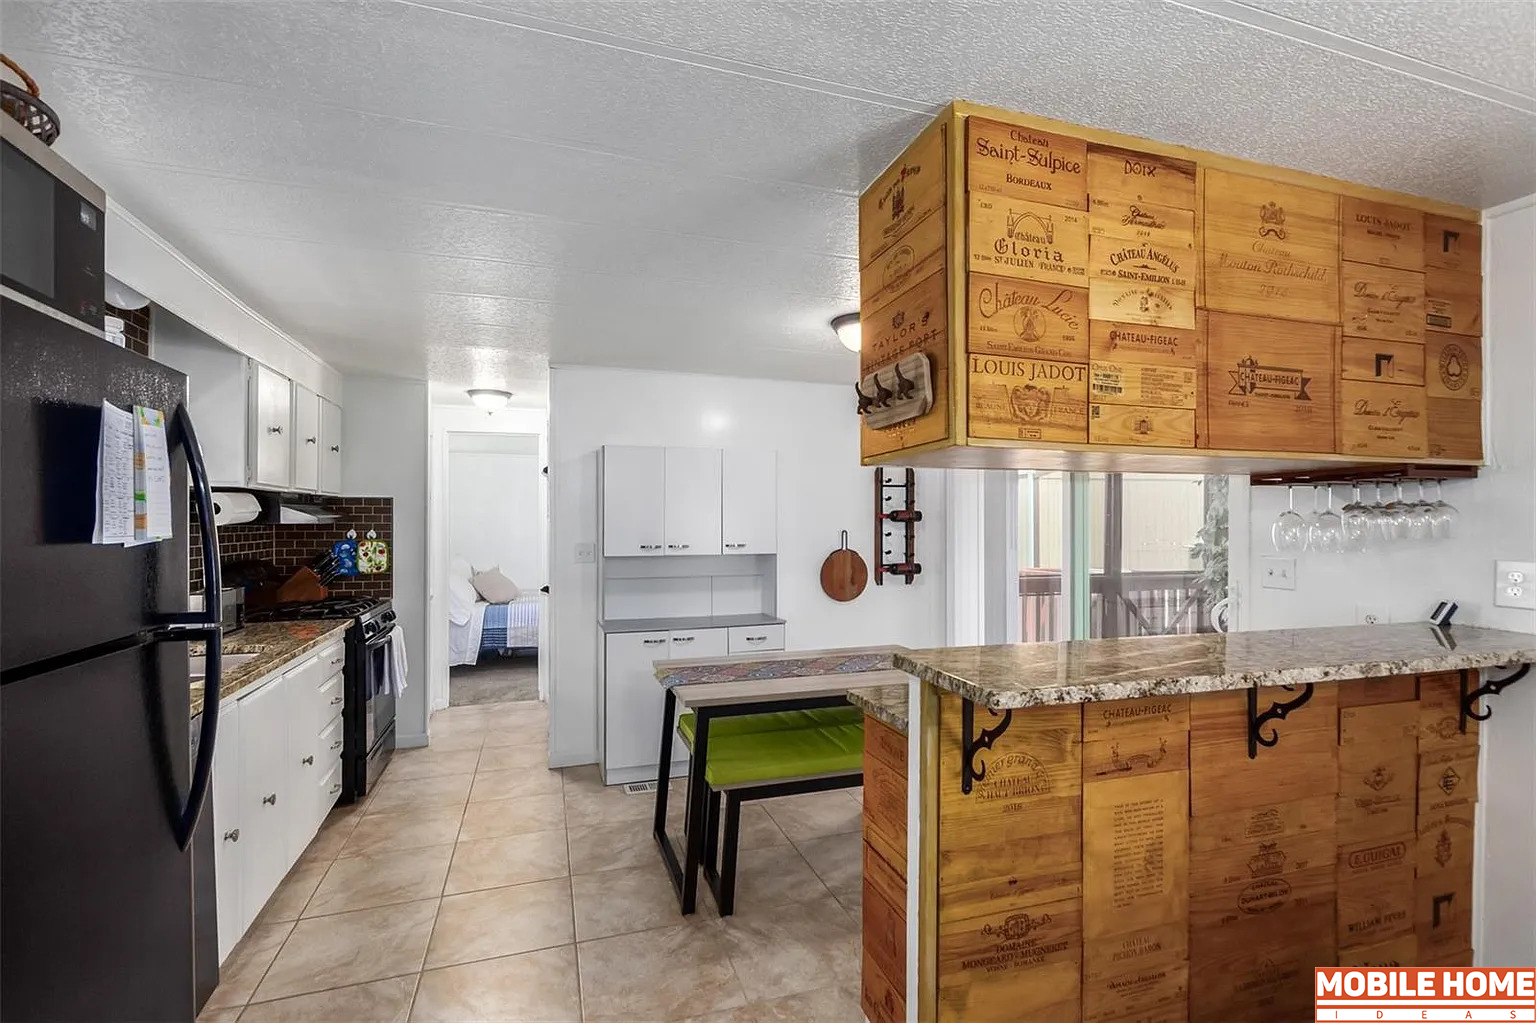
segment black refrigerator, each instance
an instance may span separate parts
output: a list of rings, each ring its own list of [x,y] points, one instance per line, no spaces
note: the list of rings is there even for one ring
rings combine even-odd
[[[188,488],[199,505],[211,592],[218,593],[218,561],[209,490],[186,407],[184,375],[113,345],[7,290],[0,302],[0,748],[0,1020],[192,1020],[217,978],[216,932],[212,924],[212,825],[203,819],[216,734],[218,678],[218,601],[206,612],[188,612]],[[130,411],[136,403],[164,411],[172,459],[173,539],[134,547],[94,545],[97,457],[103,400]],[[209,700],[193,755],[189,707],[188,641],[209,641]]]

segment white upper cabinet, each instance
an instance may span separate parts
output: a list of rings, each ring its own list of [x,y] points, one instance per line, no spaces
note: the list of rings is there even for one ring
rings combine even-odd
[[[341,420],[341,407],[323,397],[320,401],[320,444],[319,489],[322,493],[335,495],[341,492]]]
[[[320,490],[321,399],[314,392],[296,382],[293,386],[292,489],[313,492]]]
[[[722,554],[776,554],[777,490],[777,456],[775,451],[725,449],[722,456],[721,497],[722,519],[721,534]]]
[[[721,487],[722,453],[719,449],[677,448],[665,448],[664,534],[666,555],[717,555],[721,553]]]
[[[665,553],[664,509],[666,489],[666,464],[665,449],[653,447],[608,446],[603,449],[603,554],[608,557],[631,556],[660,556]]]
[[[292,386],[287,378],[260,363],[253,363],[251,377],[250,423],[251,433],[249,448],[251,456],[249,477],[251,485],[287,489],[293,485],[291,440],[293,432]]]

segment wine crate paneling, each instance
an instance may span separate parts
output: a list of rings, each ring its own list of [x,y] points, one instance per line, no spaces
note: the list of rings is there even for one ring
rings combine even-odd
[[[1344,195],[1342,201],[1342,258],[1347,261],[1421,272],[1424,265],[1424,214],[1417,210]]]
[[[949,430],[950,368],[946,274],[941,270],[911,287],[889,304],[862,314],[861,373],[866,374],[914,353],[927,355],[934,388],[934,407],[917,418],[880,429],[871,428],[866,421],[861,428],[862,450],[867,455],[892,451],[947,438]]]
[[[1477,336],[1482,334],[1482,282],[1479,276],[1428,269],[1425,274],[1425,323],[1427,331]]]
[[[1475,859],[1475,803],[1462,806],[1449,807],[1439,812],[1420,815],[1417,826],[1418,840],[1417,872],[1422,877],[1445,871],[1471,872]]]
[[[1455,399],[1477,401],[1482,398],[1482,363],[1481,338],[1431,332],[1427,336],[1425,351],[1427,394],[1430,399]]]
[[[870,767],[867,762],[871,758],[904,783],[907,777],[907,762],[908,742],[906,736],[873,716],[865,714],[865,733],[866,777]]]
[[[969,199],[969,267],[972,271],[1034,280],[1065,286],[1084,287],[1088,279],[1088,214],[1038,202],[993,195],[972,193]]]
[[[1195,251],[1192,243],[1185,245],[1168,245],[1162,242],[1131,239],[1110,235],[1093,235],[1089,245],[1089,273],[1090,289],[1100,283],[1144,285],[1165,291],[1193,293],[1196,275]]]
[[[1096,444],[1115,445],[1140,445],[1176,448],[1194,448],[1196,441],[1196,412],[1192,409],[1185,409],[1094,403],[1089,408],[1089,441]]]
[[[1130,245],[1148,244],[1173,251],[1193,250],[1195,246],[1195,222],[1193,209],[1172,207],[1135,199],[1092,196],[1090,200],[1090,249],[1095,238],[1118,238]],[[1190,264],[1195,263],[1191,253]]]
[[[1190,1020],[1194,1023],[1273,1023],[1310,1018],[1314,1005],[1314,969],[1319,964],[1332,965],[1338,956],[1334,935],[1334,906],[1331,900],[1298,911],[1244,919],[1232,927],[1219,930],[1192,928],[1190,970],[1196,981],[1190,988]]]
[[[1337,825],[1340,842],[1349,842],[1384,837],[1413,830],[1416,814],[1418,762],[1416,741],[1396,742],[1370,742],[1341,747],[1339,755],[1339,793],[1337,801]]]
[[[860,270],[861,310],[873,310],[889,303],[909,288],[945,267],[946,263],[947,219],[942,207],[918,223],[885,251]]]
[[[861,903],[864,950],[890,981],[904,991],[906,971],[906,892],[904,879],[866,842],[863,846],[863,893]]]
[[[1110,740],[1126,736],[1147,734],[1172,736],[1179,733],[1187,733],[1189,726],[1189,698],[1186,694],[1086,703],[1082,705],[1084,741]]]
[[[1412,675],[1350,681],[1338,684],[1338,703],[1341,708],[1413,701],[1418,699],[1418,678]]]
[[[1416,934],[1411,933],[1377,944],[1339,950],[1339,965],[1347,967],[1390,967],[1419,965]]]
[[[1341,382],[1339,390],[1339,450],[1343,453],[1377,457],[1398,456],[1408,458],[1422,458],[1428,455],[1428,412],[1426,390],[1422,387],[1362,382],[1346,379]]]
[[[1089,326],[1089,356],[1091,360],[1185,367],[1198,369],[1203,366],[1199,329],[1193,330],[1132,323],[1110,322],[1094,319]]]
[[[1479,721],[1468,716],[1465,733],[1460,730],[1460,690],[1458,673],[1450,672],[1419,675],[1420,719],[1419,743],[1420,753],[1457,747],[1476,747],[1479,741]]]
[[[1432,968],[1445,968],[1464,967],[1469,968],[1474,965],[1474,953],[1472,949],[1468,948],[1457,952],[1446,953],[1429,960],[1421,960],[1417,965]]]
[[[1418,776],[1418,813],[1421,818],[1431,818],[1449,811],[1469,812],[1478,797],[1478,749],[1474,746],[1421,752]]]
[[[1316,685],[1312,699],[1281,722],[1274,722],[1282,737],[1277,746],[1264,749],[1257,759],[1247,757],[1248,717],[1246,694],[1239,691],[1194,695],[1190,697],[1191,814],[1200,816],[1284,803],[1305,792],[1327,802],[1320,811],[1331,830],[1333,823],[1333,801],[1338,789],[1337,694],[1334,685]],[[1266,709],[1270,702],[1292,699],[1296,694],[1279,687],[1260,689],[1260,710]]]
[[[1342,310],[1344,335],[1391,341],[1422,342],[1424,338],[1425,306],[1425,275],[1420,272],[1348,262],[1342,263]]]
[[[1417,701],[1410,701],[1341,707],[1339,714],[1339,740],[1342,751],[1358,747],[1383,746],[1408,754],[1416,754],[1419,724],[1419,707]]]
[[[944,207],[946,193],[945,158],[947,123],[939,119],[922,133],[893,164],[888,167],[861,196],[859,212],[860,266],[867,265],[926,217]]]
[[[1334,451],[1339,338],[1337,327],[1257,317],[1212,313],[1207,318],[1207,365],[1205,387],[1209,409],[1209,446],[1222,449],[1330,452]]]
[[[970,356],[969,404],[969,434],[986,438],[1048,441],[1087,442],[1088,365],[979,355]]]
[[[1091,401],[1124,405],[1144,405],[1172,409],[1195,409],[1199,376],[1194,368],[1150,364],[1095,361],[1089,367],[1089,396]]]
[[[951,916],[940,901],[940,927],[937,944],[939,1020],[957,1023],[1008,1023],[1019,1019],[1078,1020],[1081,1009],[1082,901],[1079,895],[1061,896],[1059,891],[1012,898],[1005,897],[966,907],[970,915]]]
[[[1341,375],[1346,380],[1419,386],[1425,385],[1426,345],[1413,343],[1344,338],[1341,351]]]
[[[1084,704],[1083,777],[1085,784],[1166,772],[1188,772],[1188,696],[1172,696]]]
[[[1194,162],[1091,143],[1088,148],[1088,188],[1091,210],[1094,203],[1132,202],[1194,210],[1196,197],[1196,166]]]
[[[1424,220],[1424,241],[1423,264],[1426,271],[1433,269],[1473,275],[1481,275],[1481,226],[1477,223],[1426,213]]]
[[[1337,195],[1260,178],[1207,169],[1204,190],[1204,292],[1206,307],[1215,311],[1331,323],[1339,323],[1339,265],[1340,237]]]
[[[1472,898],[1472,874],[1470,870],[1459,872],[1441,872],[1417,879],[1415,926],[1419,957],[1426,962],[1471,948]]]
[[[968,310],[967,323],[969,352],[1025,359],[1040,359],[1076,363],[1087,362],[1089,347],[1088,294],[1085,290],[972,272],[968,276]]]
[[[863,956],[860,1003],[866,1017],[872,1023],[906,1023],[905,987],[896,985],[880,970],[866,946]]]
[[[1428,401],[1428,444],[1430,457],[1480,462],[1483,458],[1482,441],[1482,414],[1481,403],[1454,399],[1431,397]]]
[[[866,838],[884,853],[894,867],[904,872],[906,865],[907,811],[907,780],[905,770],[906,738],[867,714],[865,726],[863,805],[863,825]]]
[[[1089,283],[1089,313],[1095,320],[1108,319],[1137,322],[1152,326],[1189,329],[1194,327],[1196,315],[1195,295],[1193,289],[1175,289],[1160,285],[1097,276]]]
[[[967,119],[967,187],[971,191],[1039,201],[1078,210],[1087,210],[1087,145],[1083,140],[1022,126],[1012,125],[973,116]]]
[[[1411,832],[1386,839],[1374,839],[1360,843],[1341,845],[1338,852],[1338,943],[1341,948],[1373,944],[1414,932],[1416,834]]]
[[[1124,1023],[1130,1019],[1142,1023],[1187,1023],[1188,983],[1187,925],[1181,922],[1097,939],[1084,939],[1082,1023]]]
[[[1083,792],[1083,890],[1085,938],[1094,939],[1158,926],[1186,918],[1189,900],[1189,843],[1188,778],[1185,772],[1167,772],[1145,776],[1086,783]]]
[[[1337,852],[1333,830],[1305,836],[1278,837],[1270,841],[1241,843],[1230,849],[1208,853],[1202,852],[1204,821],[1195,817],[1191,823],[1190,920],[1192,932],[1204,932],[1240,927],[1246,921],[1258,918],[1282,918],[1324,905],[1333,909],[1336,889],[1334,862]]]

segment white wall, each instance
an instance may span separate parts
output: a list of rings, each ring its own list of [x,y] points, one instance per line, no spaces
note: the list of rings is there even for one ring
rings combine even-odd
[[[869,585],[862,597],[843,605],[831,600],[819,588],[819,567],[844,530],[872,568],[873,470],[859,466],[858,424],[846,386],[580,367],[553,368],[550,387],[551,599],[546,627],[551,639],[551,760],[557,767],[597,760],[597,565],[575,563],[576,544],[598,542],[597,449],[605,444],[771,448],[779,451],[777,613],[787,620],[787,643],[794,650],[893,642],[915,647],[943,643],[945,624],[945,475],[939,471],[919,471],[917,503],[925,518],[918,528],[918,558],[924,570],[913,585]]]
[[[1434,602],[1445,596],[1461,603],[1457,622],[1536,633],[1536,612],[1493,607],[1494,560],[1536,560],[1536,292],[1536,200],[1535,196],[1484,214],[1484,319],[1485,454],[1489,464],[1476,480],[1447,484],[1444,497],[1461,511],[1461,531],[1455,539],[1415,548],[1329,559],[1301,555],[1295,592],[1251,588],[1242,619],[1246,629],[1353,623],[1357,603],[1386,607],[1395,621],[1423,621]],[[1481,801],[1477,812],[1479,857],[1475,887],[1474,941],[1479,965],[1529,965],[1536,957],[1536,797],[1536,680],[1520,683],[1492,701],[1493,717],[1483,728]],[[1285,505],[1284,490],[1253,488],[1249,576],[1256,580],[1261,557],[1270,552],[1270,524]]]
[[[466,559],[477,572],[495,566],[522,589],[532,590],[543,584],[539,437],[526,435],[449,434],[449,557]]]
[[[427,582],[428,403],[426,382],[390,378],[350,376],[344,382],[346,401],[343,412],[344,457],[342,471],[343,492],[350,495],[393,497],[393,604],[405,634],[408,663],[408,687],[397,703],[397,745],[407,747],[427,744],[428,677],[426,604]]]

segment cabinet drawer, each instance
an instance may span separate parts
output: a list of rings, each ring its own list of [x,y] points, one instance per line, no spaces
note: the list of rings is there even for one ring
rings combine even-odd
[[[318,758],[321,762],[326,763],[333,759],[339,759],[342,754],[343,735],[341,715],[337,714],[320,732],[317,747]]]
[[[724,656],[728,651],[728,644],[725,629],[699,629],[695,630],[677,630],[670,632],[670,656],[674,659],[687,659]]]
[[[728,629],[728,654],[742,654],[760,651],[783,651],[785,647],[785,626],[781,624],[746,627],[733,627]]]
[[[334,805],[341,791],[341,764],[338,759],[332,766],[329,772],[318,785],[317,793],[318,819],[322,821]]]
[[[315,701],[316,724],[322,727],[342,712],[344,698],[342,673],[337,673],[325,680],[317,689]]]
[[[319,654],[319,660],[323,670],[323,678],[340,672],[344,669],[346,657],[345,647],[339,643],[321,650]]]

